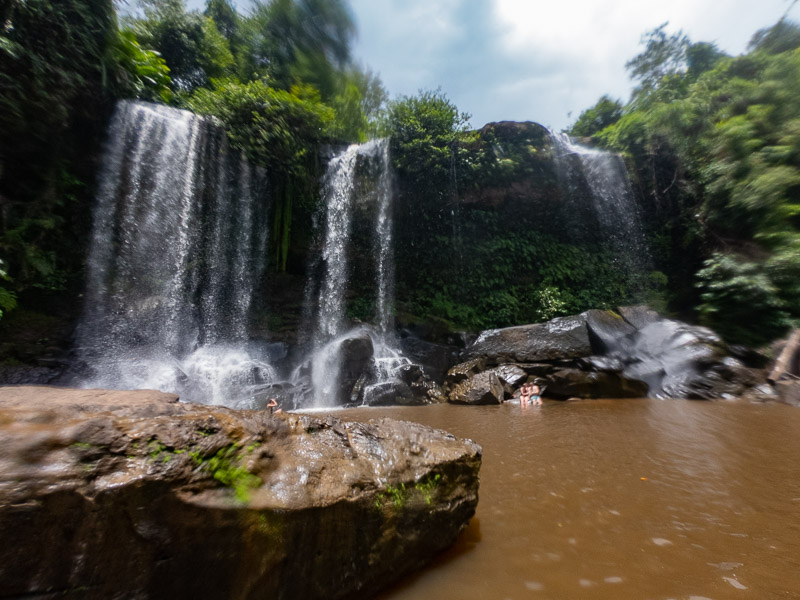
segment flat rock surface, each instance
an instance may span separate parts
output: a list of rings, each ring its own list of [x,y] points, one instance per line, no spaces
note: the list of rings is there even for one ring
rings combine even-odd
[[[475,443],[417,424],[386,419],[351,424],[331,417],[232,410],[177,402],[177,396],[153,391],[124,392],[37,387],[0,388],[0,596],[99,598],[320,598],[367,597],[406,572],[418,568],[453,542],[472,516],[476,507],[481,450]]]

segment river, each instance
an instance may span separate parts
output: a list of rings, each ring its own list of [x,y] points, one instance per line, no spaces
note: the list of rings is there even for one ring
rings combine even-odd
[[[419,422],[476,440],[483,448],[479,504],[476,515],[454,548],[425,570],[407,579],[382,596],[380,600],[563,599],[655,599],[800,598],[800,409],[777,404],[640,400],[570,401],[523,408],[518,405],[475,407],[444,405],[425,407],[348,410],[335,415],[345,419],[364,420],[382,415]]]

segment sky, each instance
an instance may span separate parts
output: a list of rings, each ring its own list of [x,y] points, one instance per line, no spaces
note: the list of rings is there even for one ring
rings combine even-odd
[[[669,20],[668,32],[682,30],[694,41],[715,42],[720,49],[734,55],[744,52],[753,32],[773,24],[794,4],[789,0],[349,0],[359,32],[354,49],[355,60],[379,74],[391,97],[440,88],[461,111],[472,114],[471,125],[477,129],[487,122],[505,120],[536,121],[555,129],[565,128],[605,93],[626,103],[633,87],[624,64],[641,51],[640,36]],[[800,22],[800,3],[795,4],[788,16]],[[204,0],[190,0],[189,6],[204,6]],[[238,0],[239,9],[246,9],[247,0]]]

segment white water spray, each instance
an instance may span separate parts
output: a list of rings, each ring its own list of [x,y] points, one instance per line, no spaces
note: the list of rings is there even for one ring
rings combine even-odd
[[[224,133],[207,121],[189,112],[137,102],[120,102],[112,120],[94,215],[84,313],[78,331],[78,353],[92,373],[81,384],[122,389],[150,388],[179,393],[184,400],[247,407],[251,388],[274,379],[273,367],[249,354],[247,334],[252,298],[263,270],[266,236],[263,174],[229,151]]]

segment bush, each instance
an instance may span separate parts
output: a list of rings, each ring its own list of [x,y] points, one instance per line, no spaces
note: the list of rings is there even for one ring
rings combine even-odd
[[[785,304],[780,298],[778,290],[759,264],[743,261],[733,256],[715,253],[697,274],[697,279],[702,301],[699,307],[701,321],[718,332],[729,342],[757,346],[768,342],[782,335],[790,325]]]

